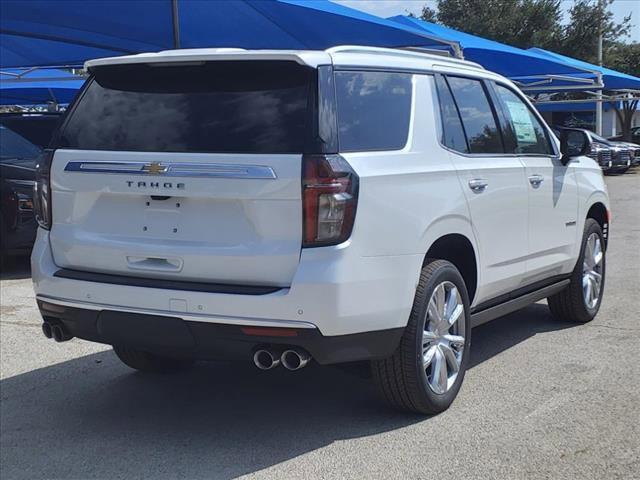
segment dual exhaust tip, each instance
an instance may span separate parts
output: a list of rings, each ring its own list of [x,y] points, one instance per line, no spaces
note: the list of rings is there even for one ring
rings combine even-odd
[[[288,370],[295,371],[304,368],[310,362],[311,358],[308,352],[298,348],[292,348],[282,351],[265,348],[260,348],[255,351],[253,357],[254,364],[261,370],[269,370],[281,365]],[[62,323],[53,323],[45,320],[42,325],[42,330],[45,337],[49,339],[53,339],[57,342],[64,342],[72,339],[73,335],[68,331]]]
[[[64,326],[60,323],[52,323],[48,321],[44,321],[42,325],[42,330],[45,337],[49,339],[53,338],[57,342],[64,342],[72,339],[73,337]]]
[[[264,348],[260,348],[255,351],[253,357],[254,364],[261,370],[269,370],[281,365],[288,370],[293,371],[304,368],[311,360],[309,353],[301,349],[295,348],[288,349],[281,351]]]

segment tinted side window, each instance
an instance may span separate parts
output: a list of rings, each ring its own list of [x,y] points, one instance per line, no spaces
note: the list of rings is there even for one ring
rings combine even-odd
[[[513,130],[516,142],[515,153],[551,154],[552,150],[545,132],[544,128],[528,107],[514,92],[503,86],[499,85],[495,85],[496,92],[503,103],[505,114]]]
[[[310,123],[308,111],[309,97],[312,90],[314,71],[293,62],[266,61],[246,62],[210,62],[199,65],[175,65],[170,66],[142,64],[107,66],[96,69],[95,76],[69,118],[60,139],[61,148],[171,152],[291,153],[302,153]]]
[[[481,81],[472,79],[457,77],[448,77],[449,84],[459,110],[467,137],[470,153],[503,153],[504,151],[500,134],[497,127],[495,118]]]
[[[41,151],[38,147],[11,130],[3,126],[0,126],[0,162],[6,159],[32,159],[37,157]]]
[[[62,115],[58,114],[27,114],[25,115],[10,115],[4,116],[0,115],[0,124],[19,134],[30,142],[39,147],[44,148],[48,146],[51,139]]]
[[[336,72],[335,79],[338,122],[338,134],[340,151],[398,150],[403,148],[407,142],[411,113],[412,89],[412,74],[378,72]]]
[[[442,143],[446,146],[454,150],[464,153],[468,153],[469,151],[459,113],[445,78],[440,75],[436,75],[436,84],[438,95],[443,132],[442,133]]]

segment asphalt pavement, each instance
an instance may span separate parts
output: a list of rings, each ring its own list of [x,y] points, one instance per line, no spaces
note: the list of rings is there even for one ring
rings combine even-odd
[[[543,302],[473,330],[472,364],[456,403],[445,413],[428,418],[391,411],[380,402],[370,381],[333,367],[310,367],[298,372],[262,372],[247,364],[204,363],[185,374],[158,376],[136,373],[120,363],[108,347],[77,340],[59,344],[42,336],[26,261],[20,261],[2,274],[0,305],[0,477],[4,479],[94,479],[256,478],[513,479],[639,479],[640,471],[640,170],[607,178],[613,209],[604,301],[597,319],[584,326],[554,321]]]

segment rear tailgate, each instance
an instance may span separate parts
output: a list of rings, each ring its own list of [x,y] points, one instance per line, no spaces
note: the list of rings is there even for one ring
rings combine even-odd
[[[287,286],[292,278],[298,263],[301,241],[300,156],[290,155],[226,155],[135,153],[57,150],[52,164],[53,220],[51,239],[56,265],[78,270],[190,280]],[[180,172],[175,176],[107,172],[128,168],[141,170],[150,164]],[[195,172],[198,176],[181,176],[188,171]],[[204,177],[206,173],[217,174],[222,177]]]
[[[299,262],[302,230],[301,191],[301,158],[310,123],[308,106],[314,70],[289,62],[214,62],[181,67],[138,65],[101,67],[64,127],[51,166],[53,222],[50,235],[55,264],[68,269],[133,276],[231,284],[289,286]]]

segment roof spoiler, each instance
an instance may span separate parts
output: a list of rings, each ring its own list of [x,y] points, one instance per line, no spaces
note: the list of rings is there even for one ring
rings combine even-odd
[[[116,65],[141,64],[178,64],[215,61],[247,61],[254,60],[293,61],[299,64],[312,67],[331,64],[331,59],[328,53],[321,51],[271,50],[248,50],[229,48],[212,49],[189,49],[171,50],[152,53],[144,53],[133,55],[95,59],[85,62],[85,69],[90,70],[97,67]]]

